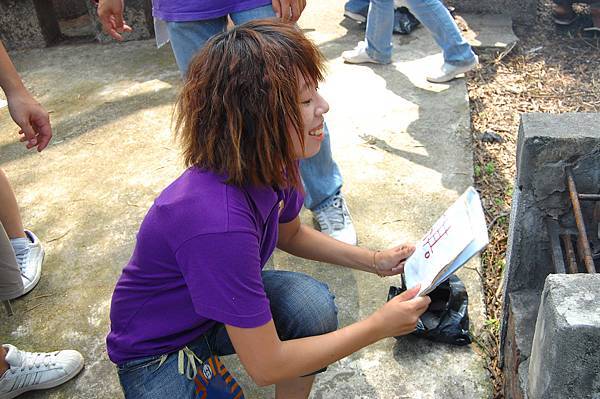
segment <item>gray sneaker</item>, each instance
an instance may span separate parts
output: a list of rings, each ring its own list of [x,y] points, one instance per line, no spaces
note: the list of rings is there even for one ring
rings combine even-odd
[[[13,247],[23,281],[24,288],[23,295],[29,292],[36,286],[40,279],[41,275],[42,264],[44,257],[44,251],[39,240],[35,234],[29,230],[25,230],[27,238],[23,239],[24,243],[20,242]]]
[[[322,232],[340,241],[353,245],[357,245],[357,235],[350,215],[344,199],[340,192],[333,196],[331,204],[327,207],[313,212],[313,215],[317,221],[321,232]]]

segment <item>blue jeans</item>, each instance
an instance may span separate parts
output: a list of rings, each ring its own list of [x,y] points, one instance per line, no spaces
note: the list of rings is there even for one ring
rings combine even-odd
[[[332,157],[329,134],[326,123],[325,126],[325,137],[319,152],[314,157],[300,161],[300,170],[305,190],[305,207],[314,211],[329,205],[332,201],[332,197],[340,191],[342,184],[342,176],[336,163]],[[195,54],[212,36],[225,31],[227,24],[227,15],[216,19],[198,21],[182,22],[167,22],[167,27],[172,47],[181,75],[185,76],[191,60]],[[244,11],[235,12],[229,15],[233,22],[237,25],[256,19],[273,18],[275,14],[271,5],[267,5]]]
[[[268,270],[263,272],[263,284],[269,300],[274,323],[280,339],[289,340],[328,333],[337,329],[337,308],[334,302],[334,296],[326,285],[304,274],[285,271]],[[119,379],[126,398],[147,399],[182,398],[195,398],[195,383],[178,372],[178,352],[132,360],[118,366]],[[211,353],[221,356],[236,353],[223,324],[218,323],[205,334],[187,345],[200,359],[206,360]]]
[[[470,46],[462,36],[457,26],[449,12],[440,0],[406,0],[409,9],[416,17],[432,34],[434,39],[443,52],[445,62],[456,66],[468,64],[474,61],[475,55]],[[366,31],[367,53],[370,57],[380,62],[387,63],[391,61],[392,49],[393,17],[393,0],[371,0],[368,14]],[[345,8],[350,11],[358,13],[368,5],[369,0],[351,0],[346,3]]]

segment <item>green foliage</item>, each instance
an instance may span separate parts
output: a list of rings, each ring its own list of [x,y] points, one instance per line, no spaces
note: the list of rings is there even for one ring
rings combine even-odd
[[[490,318],[485,320],[485,326],[491,330],[494,334],[497,334],[499,331],[500,326],[500,322],[498,319],[494,318]]]

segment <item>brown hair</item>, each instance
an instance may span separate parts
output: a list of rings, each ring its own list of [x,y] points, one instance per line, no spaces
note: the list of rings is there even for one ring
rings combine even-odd
[[[193,166],[227,175],[227,182],[236,185],[251,184],[284,187],[290,185],[299,187],[300,180],[288,123],[293,127],[303,146],[303,134],[304,128],[300,112],[298,79],[301,75],[308,84],[315,84],[323,79],[324,58],[315,45],[305,37],[297,26],[272,19],[253,21],[236,27],[209,40],[206,45],[194,58],[189,68],[186,82],[179,97],[176,108],[176,135],[182,147],[185,166]]]

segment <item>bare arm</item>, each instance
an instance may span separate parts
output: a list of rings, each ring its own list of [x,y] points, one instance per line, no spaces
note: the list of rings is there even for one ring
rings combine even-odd
[[[52,136],[52,132],[48,114],[44,108],[32,97],[23,84],[21,79],[7,53],[2,43],[0,41],[0,86],[6,94],[10,114],[12,119],[21,129],[20,134],[25,135],[20,141],[27,141],[26,147],[29,149],[35,147],[41,152],[48,144]]]
[[[348,355],[385,337],[404,335],[414,331],[418,318],[427,308],[430,301],[429,297],[415,297],[420,287],[414,287],[388,302],[368,318],[333,332],[317,336],[285,341],[279,339],[272,320],[258,328],[242,328],[226,325],[227,332],[242,363],[257,385],[269,385],[314,372]]]
[[[406,258],[414,252],[414,246],[410,244],[405,244],[379,252],[373,251],[344,243],[305,225],[301,225],[298,217],[291,222],[279,225],[279,237],[277,246],[282,250],[299,257],[350,267],[355,269],[388,276],[402,272]]]

